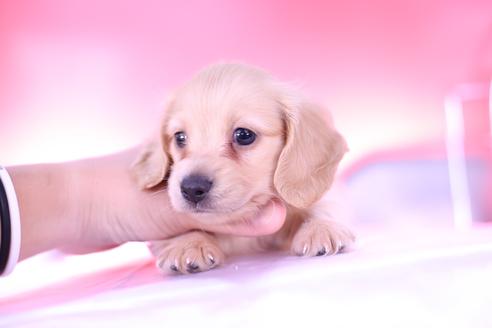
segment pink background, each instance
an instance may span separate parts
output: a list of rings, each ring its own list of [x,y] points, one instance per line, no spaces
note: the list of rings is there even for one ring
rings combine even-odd
[[[465,82],[489,82],[492,75],[492,0],[395,0],[279,1],[241,0],[236,1],[22,0],[0,0],[0,165],[65,160],[109,153],[138,143],[154,129],[167,94],[203,66],[219,60],[239,60],[263,67],[282,79],[303,84],[306,92],[331,108],[340,131],[347,137],[351,150],[345,165],[372,153],[378,161],[389,148],[387,158],[435,158],[433,145],[444,146],[444,96],[457,84]],[[128,325],[138,319],[137,325],[161,323],[164,314],[168,324],[208,320],[213,309],[219,322],[249,313],[251,318],[278,325],[300,314],[301,322],[326,320],[326,309],[331,309],[330,322],[365,324],[384,310],[375,322],[394,320],[393,328],[409,317],[422,322],[443,319],[449,323],[428,326],[454,326],[472,318],[489,322],[491,255],[492,228],[486,227],[462,234],[435,224],[451,223],[446,166],[431,170],[393,170],[387,165],[352,188],[354,201],[377,229],[359,232],[361,250],[323,262],[318,258],[304,262],[302,267],[290,258],[235,261],[221,270],[184,280],[162,277],[156,273],[143,245],[126,245],[112,253],[93,254],[86,257],[57,257],[49,253],[20,263],[15,274],[0,281],[0,320],[32,321],[34,326],[50,327],[59,320],[71,321],[70,311],[79,308],[78,322]],[[475,131],[483,122],[471,120],[467,130]],[[36,309],[55,304],[42,316]],[[203,315],[189,310],[204,307]],[[249,305],[237,299],[255,299]],[[393,148],[406,148],[401,154]],[[413,223],[419,230],[408,230]]]
[[[215,61],[234,59],[261,66],[283,79],[303,84],[306,92],[326,104],[334,113],[338,127],[347,138],[351,148],[349,162],[377,149],[442,140],[444,133],[443,97],[454,84],[466,81],[486,81],[492,74],[492,2],[488,0],[446,0],[300,1],[98,1],[94,0],[74,1],[55,0],[39,1],[0,1],[0,163],[9,164],[43,161],[57,161],[107,153],[138,143],[154,127],[166,94],[201,67]]]

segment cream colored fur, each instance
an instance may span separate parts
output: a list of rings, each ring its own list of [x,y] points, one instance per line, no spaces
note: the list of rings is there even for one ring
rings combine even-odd
[[[288,204],[287,221],[279,232],[270,236],[254,238],[219,235],[201,231],[194,231],[168,240],[153,242],[151,248],[157,259],[158,266],[164,271],[195,272],[207,270],[222,263],[228,254],[268,249],[290,249],[294,254],[308,256],[335,254],[354,240],[352,233],[331,218],[318,201],[331,186],[339,163],[347,149],[344,138],[336,131],[331,121],[322,116],[322,109],[317,105],[306,100],[298,93],[260,69],[240,64],[217,64],[204,69],[176,92],[167,106],[160,136],[144,147],[140,156],[133,165],[133,172],[140,187],[146,189],[157,186],[168,176],[167,187],[173,208],[177,211],[188,213],[198,220],[215,220],[219,225],[226,220],[238,220],[254,213],[275,196]],[[180,184],[183,177],[195,172],[212,177],[214,182],[205,205],[191,208],[181,195]],[[248,128],[257,134],[256,142],[248,146],[240,146],[232,142],[233,130],[239,127]],[[177,147],[173,135],[180,130],[187,133],[187,145],[182,148]]]

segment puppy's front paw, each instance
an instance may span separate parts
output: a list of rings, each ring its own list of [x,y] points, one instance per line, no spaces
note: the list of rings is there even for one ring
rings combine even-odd
[[[293,239],[291,247],[292,253],[299,256],[317,256],[330,255],[338,253],[355,241],[354,235],[345,227],[337,223],[330,221],[325,221],[313,219],[305,222],[300,227]]]
[[[224,262],[225,255],[219,247],[214,237],[204,232],[191,232],[172,239],[160,242],[152,243],[151,248],[157,258],[156,265],[161,271],[166,273],[173,272],[179,272],[184,274],[191,273],[195,273],[209,270]]]

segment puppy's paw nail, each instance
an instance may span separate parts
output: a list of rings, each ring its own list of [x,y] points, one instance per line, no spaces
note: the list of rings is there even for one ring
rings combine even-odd
[[[338,246],[337,249],[337,254],[338,252],[342,252],[344,251],[346,246],[342,243],[341,242],[336,246]]]
[[[307,244],[305,244],[303,248],[302,255],[306,255],[308,251],[308,249],[309,249]]]
[[[215,259],[212,254],[209,253],[207,256],[213,266],[216,262],[215,261]]]
[[[316,256],[322,256],[326,254],[326,249],[324,246],[322,249],[317,252]]]
[[[187,267],[186,271],[189,273],[194,273],[198,272],[200,268],[199,265],[198,265],[194,263],[187,263]]]
[[[171,265],[170,268],[171,271],[178,272],[178,269],[176,265]]]

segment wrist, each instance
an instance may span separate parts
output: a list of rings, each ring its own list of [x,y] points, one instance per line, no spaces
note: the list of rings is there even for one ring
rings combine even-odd
[[[67,170],[68,193],[67,207],[68,211],[67,215],[72,223],[74,232],[72,240],[68,241],[63,245],[63,249],[70,252],[81,253],[120,244],[109,232],[108,226],[111,220],[119,216],[112,208],[112,201],[114,196],[107,180],[115,174],[114,170],[107,166],[101,158],[94,158],[71,162],[64,164]]]
[[[74,237],[75,229],[67,213],[69,209],[67,176],[62,166],[57,164],[46,164],[40,165],[21,166],[9,168],[9,172],[15,187],[19,206],[22,235],[20,254],[20,260],[44,251],[59,247]]]

